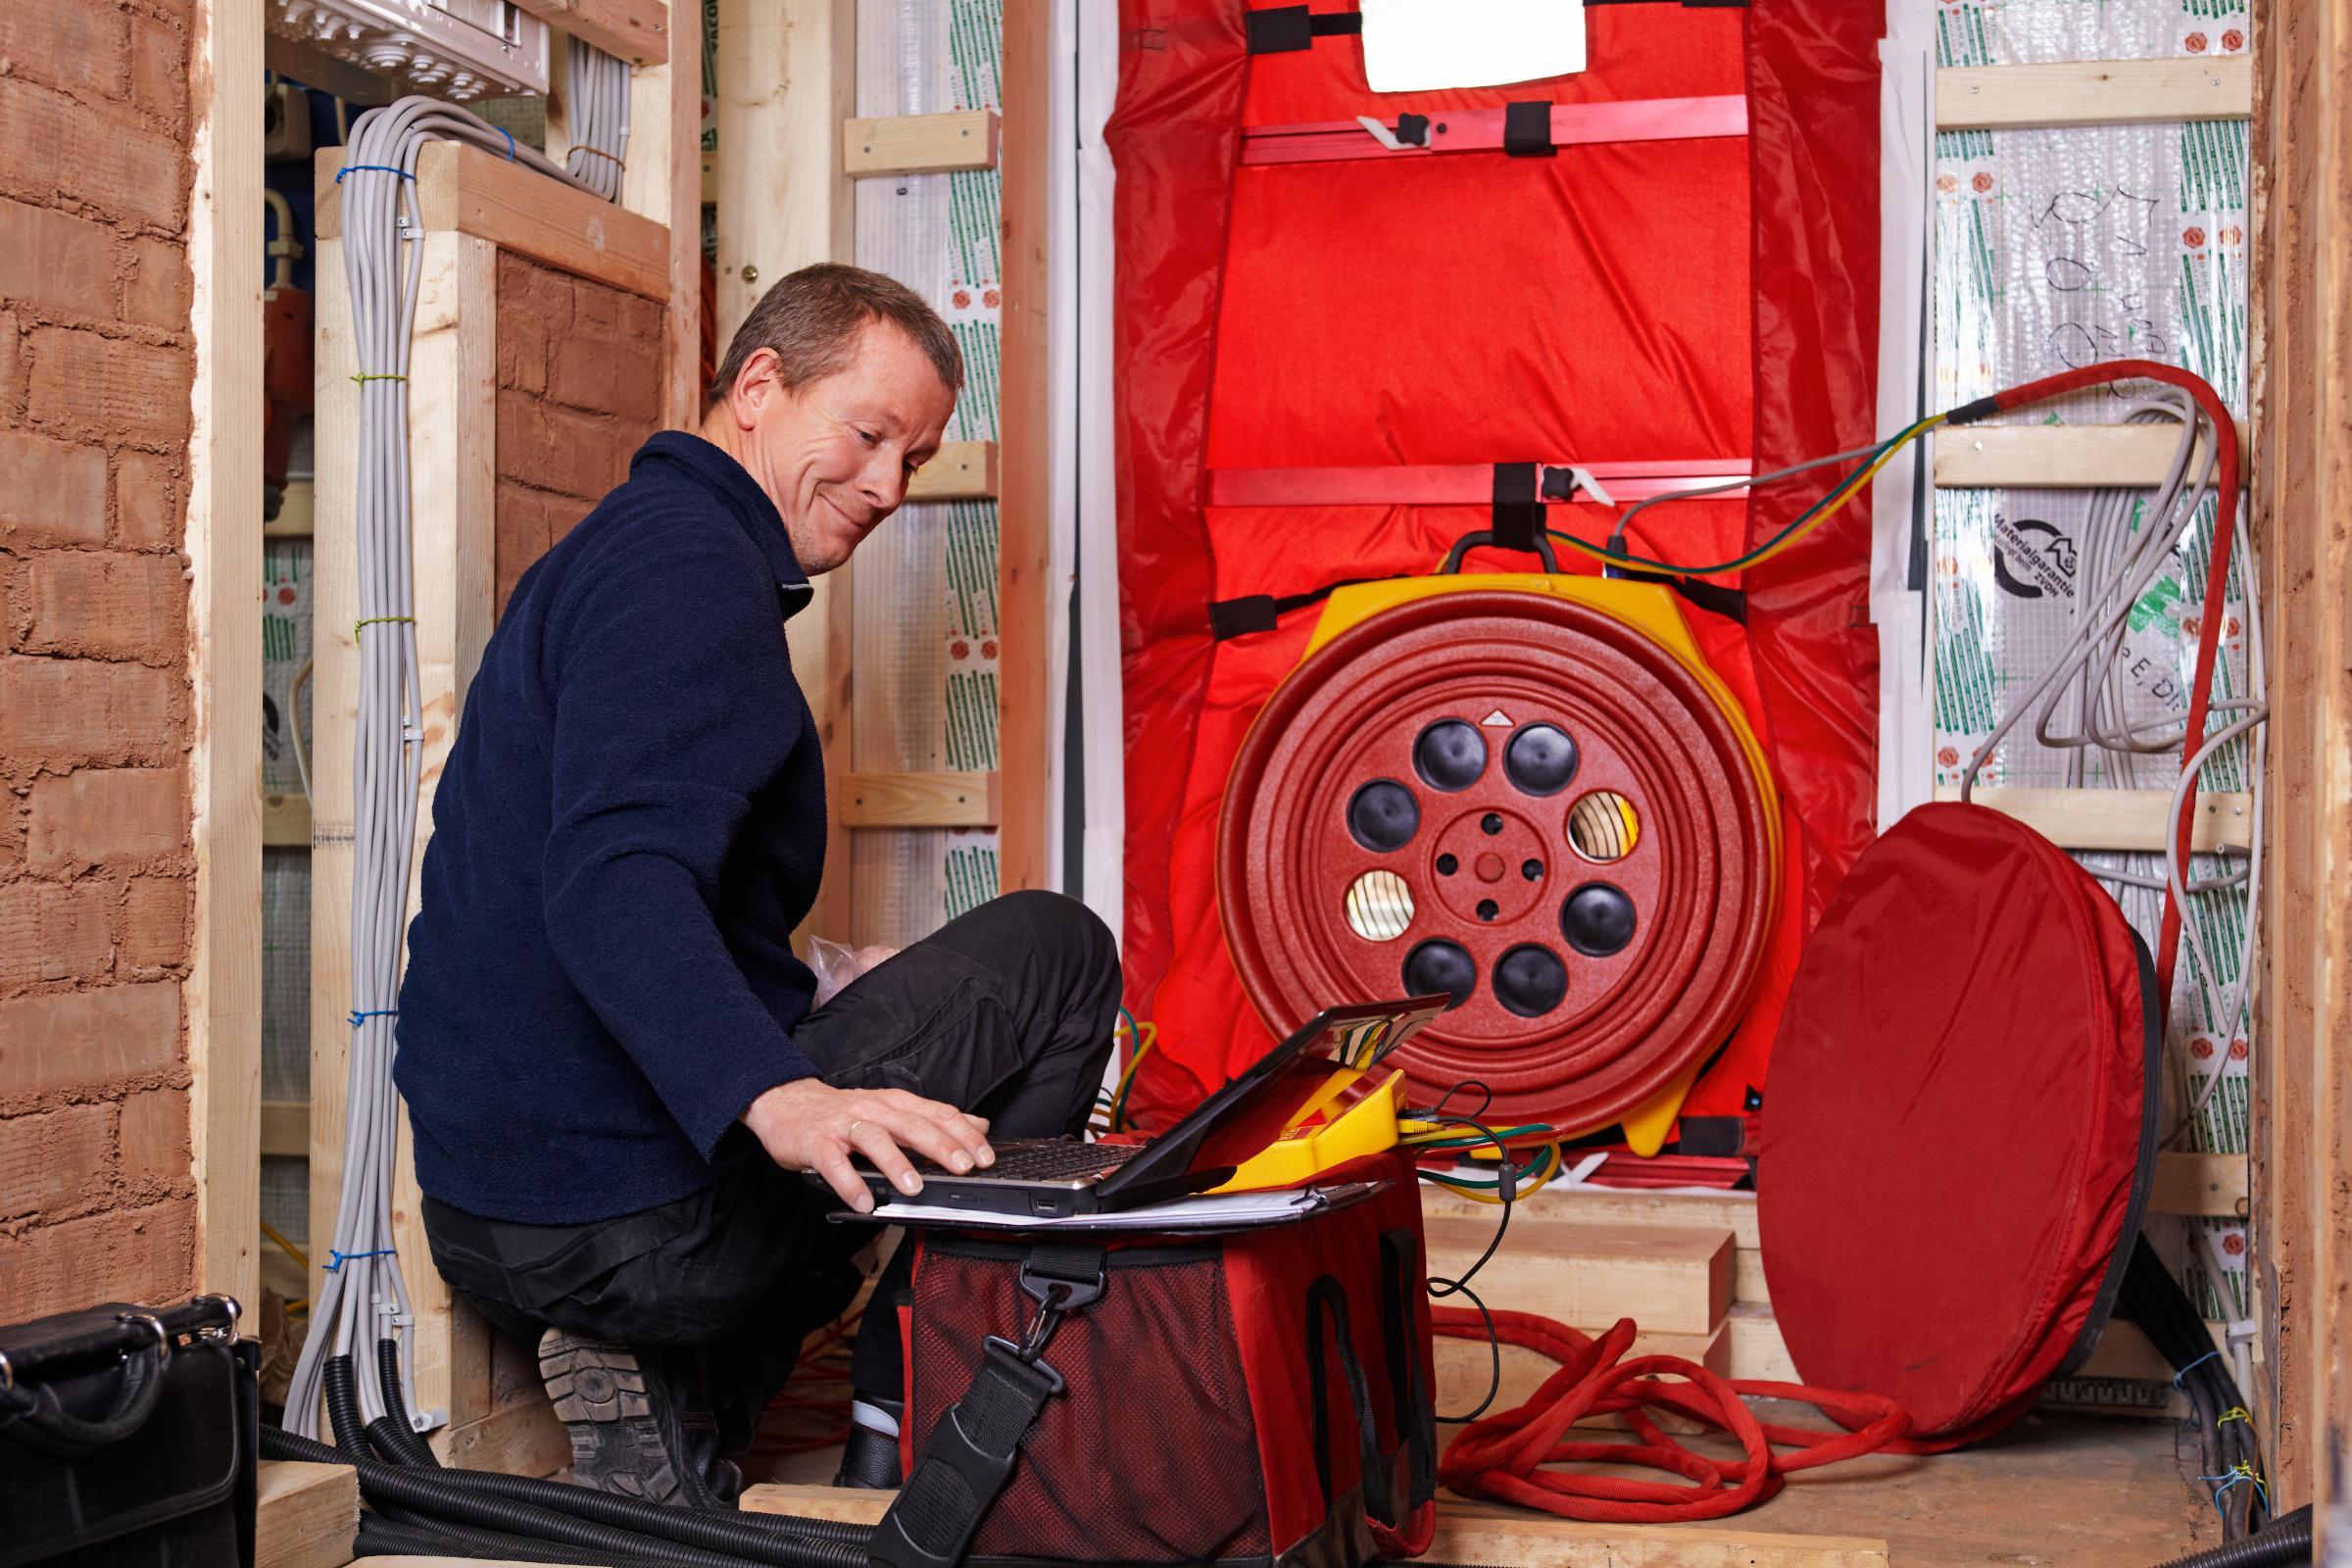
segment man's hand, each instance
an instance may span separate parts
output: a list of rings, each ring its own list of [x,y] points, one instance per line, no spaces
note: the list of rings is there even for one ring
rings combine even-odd
[[[985,1119],[900,1090],[841,1090],[812,1077],[777,1086],[757,1097],[741,1118],[780,1168],[818,1172],[849,1206],[862,1213],[874,1207],[871,1193],[852,1165],[852,1152],[861,1152],[908,1198],[920,1193],[922,1182],[901,1149],[908,1149],[958,1174],[995,1163]]]

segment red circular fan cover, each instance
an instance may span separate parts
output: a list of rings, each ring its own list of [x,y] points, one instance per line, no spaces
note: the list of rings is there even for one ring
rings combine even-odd
[[[2032,829],[1984,807],[1937,803],[1911,811],[1858,859],[1812,936],[1777,1038],[1758,1172],[1760,1238],[1773,1306],[1795,1368],[1807,1384],[1892,1396],[1911,1413],[1913,1442],[1935,1448],[1976,1440],[2013,1421],[2104,1325],[2139,1217],[2153,1161],[2153,1072],[2159,1025],[2152,965],[2114,903],[2084,870]]]

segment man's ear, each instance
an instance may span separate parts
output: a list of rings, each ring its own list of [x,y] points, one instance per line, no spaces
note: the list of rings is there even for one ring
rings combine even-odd
[[[748,356],[724,401],[737,429],[748,432],[753,429],[771,401],[784,395],[786,391],[778,373],[780,359],[773,349],[762,347]]]

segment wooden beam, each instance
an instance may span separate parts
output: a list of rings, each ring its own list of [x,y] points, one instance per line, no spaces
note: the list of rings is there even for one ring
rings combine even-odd
[[[2162,853],[2170,825],[2166,820],[2171,794],[2168,790],[2113,790],[2020,787],[1979,787],[1972,793],[1974,802],[2024,822],[2063,849]],[[2224,848],[2244,850],[2251,844],[2251,797],[2244,793],[2200,792],[2192,820],[2192,846],[2198,853],[2214,853]],[[1958,785],[1937,785],[1935,798],[1947,802],[1961,799]]]
[[[1729,1231],[1592,1225],[1514,1216],[1510,1246],[1488,1262],[1480,1275],[1482,1296],[1491,1305],[1537,1312],[1590,1330],[1629,1316],[1652,1334],[1711,1335],[1732,1304],[1733,1239]],[[1430,1273],[1458,1277],[1492,1240],[1493,1224],[1477,1220],[1439,1218],[1426,1222]]]
[[[999,493],[999,445],[991,441],[944,442],[936,456],[914,474],[905,498],[909,502],[919,502],[996,498]]]
[[[314,530],[315,485],[309,478],[289,482],[282,496],[278,515],[265,523],[263,531],[266,538],[310,538]]]
[[[2037,425],[1943,427],[1934,433],[1934,482],[1940,488],[2075,488],[2150,487],[2160,483],[2179,443],[2178,426],[2148,425]],[[2204,462],[2211,442],[2200,438],[2190,472]],[[2241,457],[2250,455],[2249,437],[2241,420],[2238,435]]]
[[[1534,1348],[1507,1344],[1502,1345],[1500,1385],[1494,1384],[1495,1361],[1487,1341],[1442,1337],[1435,1341],[1435,1409],[1447,1417],[1468,1411],[1487,1399],[1491,1386],[1496,1389],[1490,1411],[1507,1410],[1525,1404],[1560,1365]],[[1628,1356],[1668,1355],[1694,1362],[1721,1376],[1730,1376],[1730,1349],[1727,1326],[1719,1324],[1713,1333],[1695,1336],[1638,1333]],[[1601,1415],[1575,1424],[1616,1428],[1625,1425],[1622,1415]],[[1596,1334],[1608,1324],[1586,1330]]]
[[[431,1443],[437,1456],[448,1466],[548,1478],[573,1461],[569,1439],[546,1397],[531,1397],[467,1423],[436,1433]]]
[[[307,1101],[266,1101],[261,1103],[260,1126],[260,1152],[265,1157],[307,1157],[309,1152],[310,1106]]]
[[[1942,68],[1936,72],[1936,123],[1938,130],[1991,129],[2237,119],[2247,119],[2252,111],[2252,59],[2244,55],[2050,64]]]
[[[694,428],[702,413],[700,315],[702,273],[700,138],[702,95],[701,0],[665,0],[670,58],[633,71],[630,87],[630,133],[619,205],[629,213],[660,226],[662,264],[655,296],[665,301],[662,408],[665,421],[673,427]]]
[[[850,773],[841,780],[843,825],[854,828],[936,828],[995,826],[999,819],[999,774],[993,772],[944,773],[906,772]]]
[[[264,125],[260,93],[223,86],[194,92],[188,258],[194,357],[184,549],[189,578],[190,783],[195,872],[188,973],[182,989],[190,1093],[191,1172],[197,1196],[196,1286],[259,1308],[259,1106],[261,1072],[261,747],[262,657],[261,424],[253,400],[262,379],[262,274],[252,266],[251,237],[261,230]],[[264,0],[201,0],[193,14],[190,77],[204,84],[251,83],[261,79]]]
[[[266,848],[309,848],[311,841],[311,811],[309,800],[300,794],[266,794],[262,800],[263,819],[262,845]]]
[[[337,1568],[351,1560],[360,1510],[357,1471],[348,1465],[265,1460],[258,1466],[255,1547],[255,1568]]]
[[[1587,1525],[1446,1495],[1439,1502],[1436,1536],[1423,1560],[1439,1564],[1508,1563],[1517,1568],[1887,1568],[1886,1543],[1870,1539],[1782,1535],[1728,1526]],[[876,1523],[896,1498],[896,1492],[763,1484],[747,1489],[739,1504],[744,1510],[864,1524]]]
[[[1005,125],[1002,176],[1001,458],[1003,468],[999,513],[999,758],[1004,804],[999,832],[1000,886],[1004,891],[1051,887],[1049,751],[1054,705],[1062,695],[1050,689],[1052,602],[1058,588],[1051,577],[1054,475],[1049,250],[1053,102],[1055,66],[1050,6],[1011,6],[1004,11],[1002,69]]]
[[[718,26],[718,142],[721,149],[716,216],[718,341],[726,344],[766,286],[802,266],[852,258],[854,242],[854,195],[843,169],[842,126],[855,103],[856,0],[720,0]],[[853,565],[819,576],[811,602],[786,624],[793,664],[815,718],[822,752],[844,770],[852,765],[851,674]],[[828,861],[816,902],[801,931],[847,941],[852,927],[850,839],[837,792],[828,792]]]
[[[2161,1152],[2148,1205],[2154,1213],[2244,1219],[2248,1213],[2248,1156],[2242,1153]]]
[[[860,178],[987,169],[997,167],[1001,133],[1000,118],[994,111],[968,110],[932,114],[847,120],[842,128],[843,171],[852,178]]]
[[[666,226],[468,144],[430,142],[418,151],[416,186],[423,232],[467,234],[564,270],[653,299],[670,298],[671,266],[669,233]],[[325,148],[317,153],[315,193],[318,239],[340,238],[340,205],[333,176],[342,166],[342,148]],[[657,140],[652,130],[633,128],[631,164],[657,156],[639,140]]]
[[[670,58],[672,48],[666,0],[514,0],[518,8],[572,36],[640,68],[662,65]]]
[[[2277,1507],[2314,1504],[2316,1562],[2345,1549],[2330,1530],[2352,1475],[2352,903],[2343,896],[2352,861],[2352,0],[2268,0],[2252,20],[2263,68],[2251,151],[2254,246],[2259,257],[2249,304],[2251,415],[2265,432],[2265,460],[2254,472],[2252,532],[2263,544],[2271,677],[2270,880],[2263,934],[2269,971],[2256,990],[2252,1274],[2263,1366],[2253,1383]]]

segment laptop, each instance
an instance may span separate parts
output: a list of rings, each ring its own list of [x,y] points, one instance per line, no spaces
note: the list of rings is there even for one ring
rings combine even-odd
[[[910,1152],[908,1156],[923,1179],[923,1191],[909,1200],[860,1156],[856,1165],[880,1205],[901,1202],[1045,1218],[1116,1211],[1207,1191],[1229,1180],[1241,1163],[1273,1142],[1341,1066],[1364,1070],[1403,1044],[1449,1004],[1451,998],[1442,995],[1328,1008],[1320,1012],[1160,1136],[1136,1145],[1090,1144],[1067,1138],[994,1141],[995,1165],[959,1175]]]

